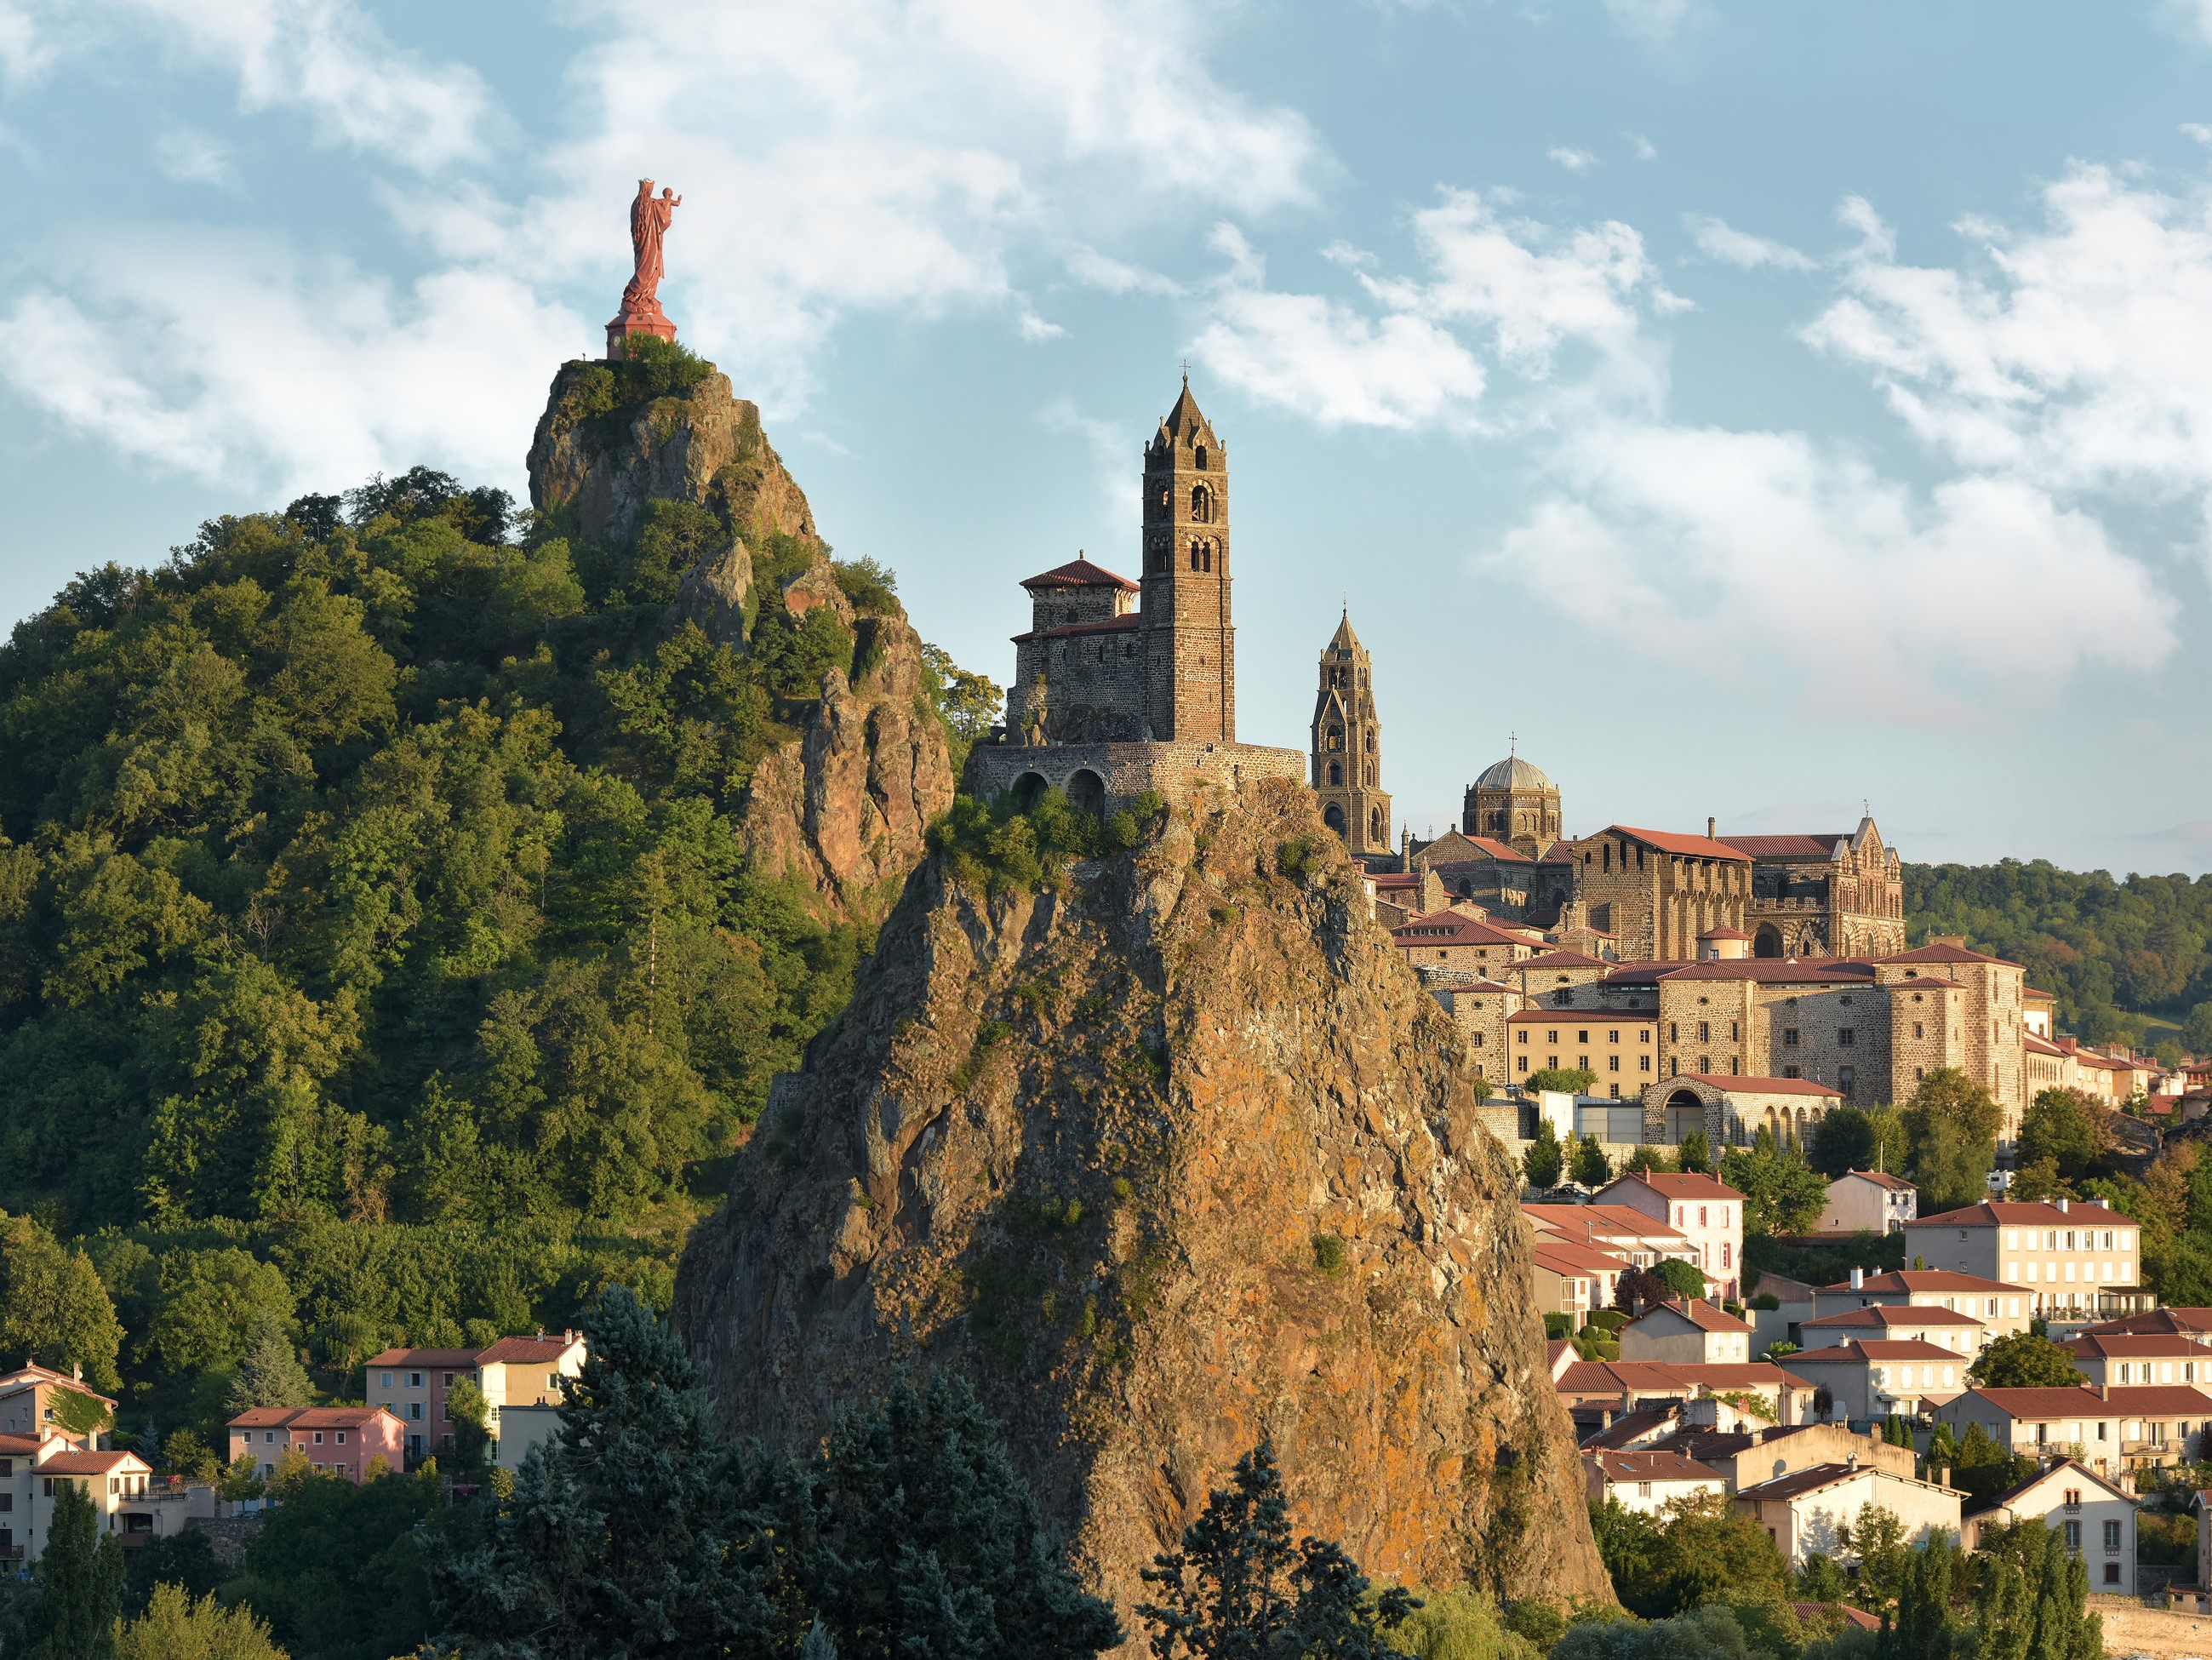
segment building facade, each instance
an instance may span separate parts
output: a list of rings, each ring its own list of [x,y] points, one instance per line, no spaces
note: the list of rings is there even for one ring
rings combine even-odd
[[[1538,767],[1517,756],[1517,751],[1486,768],[1464,794],[1462,830],[1466,836],[1486,838],[1510,848],[1531,860],[1539,859],[1564,836],[1564,823],[1560,790]]]
[[[1320,659],[1318,691],[1311,727],[1311,779],[1324,822],[1342,838],[1353,855],[1388,855],[1391,851],[1391,799],[1382,787],[1379,720],[1371,686],[1371,660],[1350,625],[1347,611]]]

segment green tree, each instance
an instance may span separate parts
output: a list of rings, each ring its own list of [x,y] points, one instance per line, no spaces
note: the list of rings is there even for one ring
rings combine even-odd
[[[413,1476],[386,1475],[357,1486],[345,1480],[306,1479],[267,1513],[248,1544],[243,1572],[225,1589],[225,1602],[248,1607],[269,1625],[274,1639],[295,1654],[325,1660],[386,1660],[386,1657],[413,1652],[429,1633],[431,1620],[423,1552],[442,1548],[457,1517],[443,1503],[436,1470]]]
[[[260,1313],[252,1319],[228,1392],[225,1406],[233,1415],[258,1407],[306,1407],[313,1402],[313,1388],[290,1340],[273,1315]]]
[[[1902,1523],[1896,1513],[1880,1505],[1865,1505],[1844,1530],[1844,1542],[1858,1560],[1857,1596],[1863,1605],[1876,1614],[1887,1610],[1901,1594],[1911,1552],[1906,1542]]]
[[[453,1426],[453,1437],[455,1464],[463,1470],[480,1469],[492,1439],[489,1426],[489,1406],[480,1386],[471,1377],[465,1376],[457,1378],[446,1397],[447,1414]]]
[[[112,1427],[114,1420],[112,1410],[104,1400],[83,1391],[67,1388],[58,1388],[52,1393],[49,1410],[56,1426],[71,1435],[87,1439]]]
[[[1558,1186],[1562,1173],[1563,1159],[1560,1146],[1549,1119],[1540,1118],[1536,1126],[1536,1134],[1522,1155],[1524,1172],[1530,1186],[1540,1191]]]
[[[1721,1179],[1744,1194],[1743,1220],[1746,1234],[1757,1236],[1794,1235],[1809,1231],[1816,1225],[1826,1200],[1826,1183],[1796,1148],[1778,1149],[1771,1132],[1765,1127],[1759,1128],[1751,1148],[1731,1148],[1722,1157]]]
[[[1922,1214],[1930,1215],[1977,1202],[1987,1197],[1987,1176],[1993,1164],[2001,1115],[1993,1098],[1964,1073],[1955,1068],[1938,1068],[1923,1079],[1900,1115],[1911,1146],[1911,1175],[1919,1189]]]
[[[106,1660],[114,1653],[114,1632],[119,1613],[125,1571],[124,1553],[118,1536],[101,1532],[96,1508],[76,1480],[63,1480],[54,1486],[55,1502],[36,1571],[40,1590],[37,1612],[40,1634],[37,1660]]]
[[[848,1660],[890,1660],[909,1654],[1020,1652],[1045,1657],[1088,1657],[1119,1644],[1123,1635],[1109,1606],[1088,1595],[1054,1556],[1035,1506],[969,1387],[956,1377],[939,1373],[921,1389],[901,1379],[874,1409],[847,1414],[807,1472],[811,1517],[799,1572],[807,1596]],[[1367,1582],[1340,1572],[1316,1590],[1358,1602]]]
[[[1960,1441],[1948,1483],[1968,1494],[1972,1503],[1984,1503],[2028,1477],[2037,1468],[2033,1461],[2019,1456],[1996,1443],[1978,1423],[1972,1423]]]
[[[2182,1027],[2182,1039],[2191,1053],[2199,1057],[2212,1056],[2212,999],[2198,1003],[2189,1011]]]
[[[1796,1576],[1795,1593],[1797,1599],[1826,1604],[1839,1603],[1849,1596],[1850,1584],[1841,1567],[1831,1555],[1820,1550],[1808,1551]]]
[[[481,1542],[452,1541],[430,1558],[435,1621],[442,1641],[489,1655],[556,1657],[721,1655],[771,1657],[795,1649],[809,1621],[777,1537],[775,1475],[767,1463],[721,1440],[712,1429],[712,1407],[681,1344],[626,1291],[605,1293],[584,1321],[590,1353],[559,1414],[561,1429],[530,1454]]]
[[[1629,1510],[1610,1495],[1601,1503],[1593,1501],[1589,1505],[1593,1535],[1616,1593],[1626,1602],[1632,1589],[1649,1585],[1662,1537],[1660,1519],[1648,1511]]]
[[[1780,1601],[1790,1590],[1787,1566],[1764,1530],[1723,1495],[1706,1495],[1669,1501],[1664,1508],[1658,1540],[1651,1552],[1647,1578],[1626,1587],[1622,1599],[1632,1610],[1647,1618],[1660,1619],[1711,1604]]]
[[[2087,1612],[2087,1574],[2085,1564],[2066,1550],[2062,1535],[2034,1518],[1985,1526],[1981,1536],[1982,1570],[1977,1600],[1978,1660],[2098,1660],[2104,1653],[2101,1616]]]
[[[144,1347],[161,1366],[172,1373],[187,1374],[234,1365],[245,1351],[250,1335],[265,1322],[282,1329],[291,1322],[296,1303],[281,1270],[235,1246],[208,1250],[179,1248],[166,1253],[160,1264],[156,1298]]]
[[[1991,1342],[1967,1370],[1968,1382],[1984,1388],[2074,1387],[2086,1381],[2074,1365],[2071,1352],[2032,1330],[2014,1333]]]
[[[937,712],[945,724],[951,740],[953,773],[957,778],[972,745],[986,737],[1001,714],[1004,694],[987,677],[962,670],[941,648],[924,646],[924,660],[929,679],[928,690]]]
[[[1606,1186],[1613,1177],[1608,1158],[1593,1134],[1584,1134],[1576,1144],[1571,1173],[1572,1178],[1578,1184],[1594,1189]]]
[[[1765,1651],[1752,1650],[1737,1615],[1727,1607],[1706,1606],[1649,1625],[1601,1620],[1576,1624],[1551,1651],[1551,1660],[1758,1660]]]
[[[10,1363],[33,1357],[58,1368],[81,1367],[87,1380],[98,1389],[112,1389],[118,1387],[118,1358],[124,1335],[107,1292],[84,1250],[62,1247],[48,1230],[30,1217],[0,1214],[0,1354]]]
[[[179,1584],[156,1585],[143,1616],[118,1626],[113,1636],[114,1660],[289,1660],[285,1651],[276,1645],[267,1627],[246,1607],[224,1608],[211,1594],[198,1601]]]
[[[1712,1169],[1712,1160],[1707,1137],[1702,1129],[1692,1128],[1683,1134],[1678,1151],[1680,1169],[1684,1171],[1710,1173]]]
[[[2060,1177],[2071,1183],[2087,1176],[2111,1147],[2106,1112],[2074,1090],[2053,1087],[2039,1092],[2023,1116],[2015,1151],[2015,1163],[2027,1166],[2050,1160]]]
[[[1704,1272],[1693,1264],[1678,1258],[1668,1258],[1654,1264],[1651,1274],[1666,1286],[1672,1297],[1679,1298],[1701,1298],[1706,1296],[1709,1280]]]
[[[1595,1089],[1596,1074],[1589,1069],[1561,1067],[1542,1068],[1521,1080],[1524,1089],[1533,1091],[1557,1091],[1579,1095],[1589,1093]]]
[[[1902,1551],[1896,1576],[1894,1617],[1886,1617],[1876,1651],[1882,1660],[1953,1660],[1959,1627],[1952,1608],[1953,1585],[1962,1567],[1957,1547],[1947,1537],[1938,1537],[1919,1548]]]
[[[1287,1508],[1270,1445],[1266,1440],[1238,1460],[1230,1487],[1213,1491],[1199,1518],[1185,1530],[1180,1551],[1160,1554],[1141,1576],[1163,1600],[1138,1605],[1137,1613],[1151,1630],[1150,1649],[1156,1660],[1263,1660],[1327,1655],[1347,1660],[1378,1660],[1396,1652],[1388,1636],[1418,1605],[1404,1590],[1392,1587],[1370,1600],[1369,1582],[1335,1544],[1308,1536],[1293,1548]]]

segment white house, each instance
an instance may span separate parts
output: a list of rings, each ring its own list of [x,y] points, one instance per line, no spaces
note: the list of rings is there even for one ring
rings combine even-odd
[[[1595,1203],[1626,1205],[1683,1233],[1712,1290],[1726,1298],[1740,1295],[1743,1195],[1710,1174],[1644,1171],[1626,1175],[1594,1195]]]
[[[1570,1408],[1589,1406],[1618,1416],[1642,1408],[1674,1402],[1690,1403],[1711,1395],[1758,1404],[1755,1415],[1770,1423],[1792,1425],[1807,1421],[1815,1387],[1806,1379],[1771,1363],[1719,1365],[1688,1365],[1657,1362],[1582,1361],[1567,1367],[1554,1383],[1559,1397]]]
[[[1523,1203],[1521,1211],[1537,1233],[1600,1250],[1640,1268],[1651,1268],[1662,1260],[1676,1259],[1695,1262],[1698,1253],[1682,1232],[1627,1206],[1611,1204],[1568,1205]]]
[[[1583,1456],[1588,1496],[1592,1503],[1601,1504],[1611,1499],[1630,1510],[1658,1516],[1668,1501],[1725,1492],[1723,1475],[1675,1450],[1586,1450]]]
[[[2095,1387],[2086,1384],[2070,1388],[1971,1389],[1936,1409],[1935,1416],[1961,1439],[1969,1424],[1978,1422],[1996,1443],[2027,1457],[2066,1454],[2108,1474],[2132,1465],[2170,1463],[2193,1456],[2212,1414],[2212,1396],[2196,1388],[2176,1385]]]
[[[1590,1312],[1612,1307],[1620,1276],[1630,1271],[1631,1265],[1593,1247],[1572,1243],[1552,1236],[1540,1236],[1532,1246],[1533,1290],[1539,1312],[1567,1312],[1578,1329]]]
[[[1620,1333],[1620,1359],[1626,1361],[1663,1361],[1686,1365],[1724,1365],[1750,1362],[1753,1326],[1708,1301],[1695,1298],[1658,1304],[1627,1324]]]
[[[2034,1518],[2062,1532],[2069,1554],[2086,1560],[2091,1591],[2123,1596],[2136,1595],[2137,1497],[2131,1492],[2072,1459],[2062,1459],[1964,1517],[1962,1542],[1969,1550],[1980,1548],[1982,1529],[1994,1523]]]
[[[2076,1203],[2063,1199],[2051,1201],[1988,1201],[1904,1225],[1910,1249],[1936,1266],[2021,1286],[2033,1300],[2033,1311],[2052,1320],[2094,1321],[2148,1310],[2154,1301],[2141,1285],[2138,1224],[2100,1201]]]
[[[2035,1312],[2033,1295],[2017,1285],[1948,1269],[1905,1270],[1869,1275],[1854,1268],[1847,1280],[1819,1288],[1814,1295],[1815,1319],[1869,1306],[1941,1310],[1971,1316],[1983,1329],[1982,1343],[2028,1329]]]
[[[1905,1341],[1931,1344],[1971,1359],[1986,1347],[1987,1329],[1973,1316],[1949,1309],[1878,1305],[1853,1309],[1802,1323],[1798,1328],[1804,1351],[1848,1342]]]
[[[1919,1341],[1853,1342],[1804,1350],[1787,1358],[1790,1369],[1828,1391],[1831,1404],[1826,1416],[1849,1421],[1898,1415],[1917,1416],[1924,1406],[1948,1400],[1960,1390],[1970,1359],[1954,1351]]]
[[[1808,1554],[1817,1551],[1848,1563],[1856,1559],[1844,1541],[1868,1506],[1881,1506],[1899,1517],[1907,1542],[1917,1543],[1938,1533],[1959,1534],[1961,1496],[1955,1490],[1867,1464],[1848,1462],[1814,1466],[1737,1492],[1736,1505],[1759,1524],[1793,1566],[1801,1566]]]
[[[2191,1339],[2179,1335],[2148,1335],[2085,1334],[2060,1344],[2072,1354],[2075,1368],[2093,1384],[2139,1385],[2165,1383],[2212,1383],[2212,1353]]]
[[[1881,1172],[1851,1171],[1829,1183],[1827,1199],[1816,1227],[1821,1232],[1869,1232],[1883,1235],[1898,1231],[1917,1216],[1917,1189],[1908,1181]]]

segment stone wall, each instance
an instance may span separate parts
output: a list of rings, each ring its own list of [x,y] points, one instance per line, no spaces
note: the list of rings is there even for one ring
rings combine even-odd
[[[1766,1040],[1755,1070],[1768,1076],[1797,1076],[1841,1089],[1850,1104],[1864,1107],[1893,1100],[1890,995],[1877,986],[1780,988],[1765,1001]],[[1853,1073],[1847,1086],[1842,1069],[1848,1066]]]
[[[1304,783],[1306,759],[1296,751],[1237,744],[1097,743],[1037,745],[978,744],[971,750],[963,782],[963,792],[987,800],[1031,776],[1082,801],[1095,787],[1106,810],[1112,811],[1146,791],[1154,791],[1172,801],[1185,801],[1204,789],[1234,790],[1270,778]]]

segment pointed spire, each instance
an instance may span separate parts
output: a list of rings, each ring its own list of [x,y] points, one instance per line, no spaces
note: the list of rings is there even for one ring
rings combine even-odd
[[[1343,612],[1338,629],[1334,633],[1328,649],[1332,653],[1358,652],[1361,650],[1360,642],[1348,621],[1348,605]]]
[[[1207,423],[1190,390],[1188,380],[1188,367],[1185,364],[1180,393],[1162,423],[1162,429],[1171,437],[1179,440],[1194,432],[1206,429]]]

